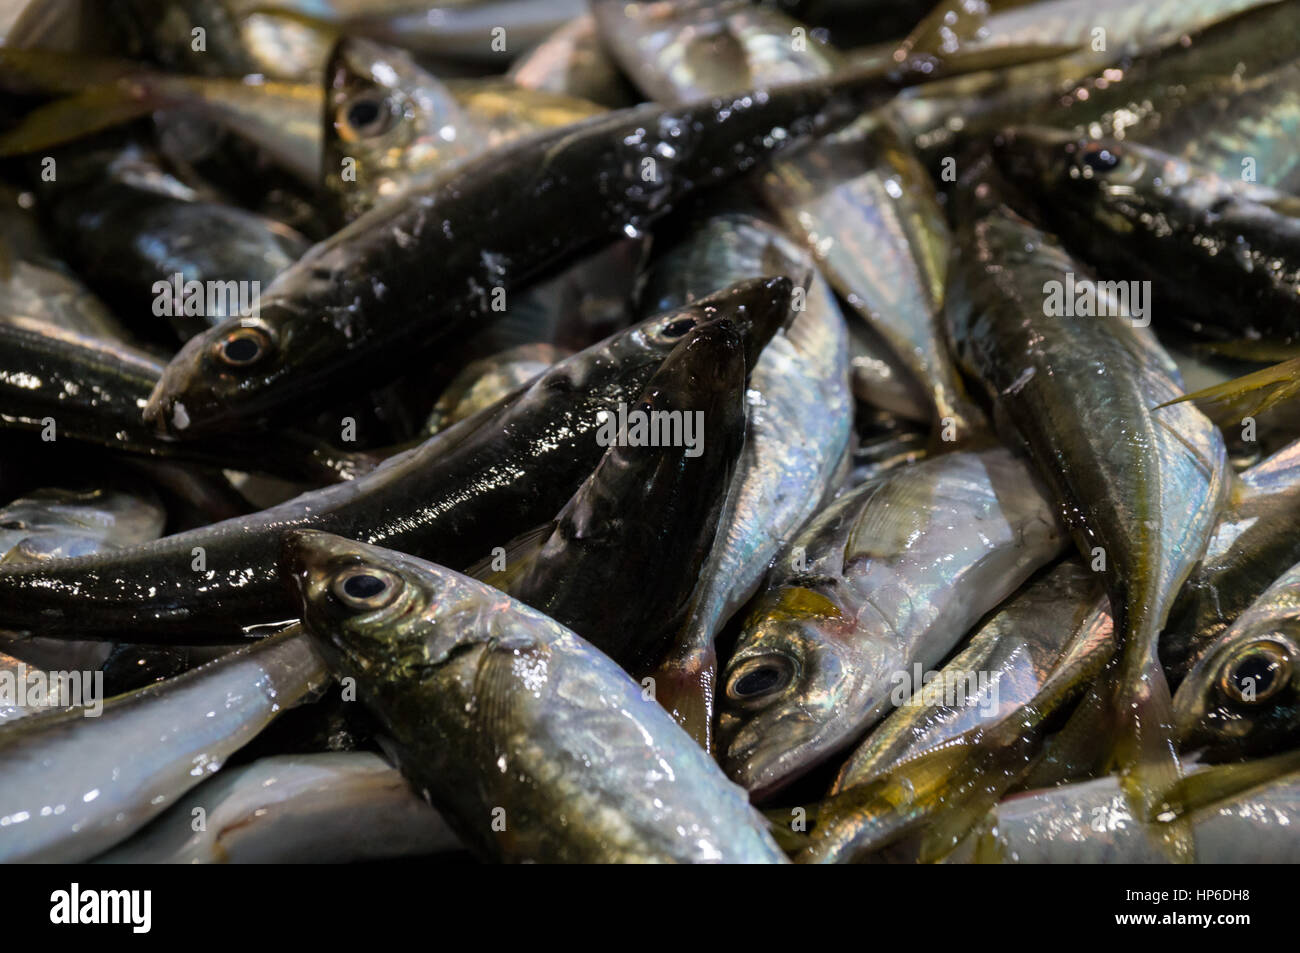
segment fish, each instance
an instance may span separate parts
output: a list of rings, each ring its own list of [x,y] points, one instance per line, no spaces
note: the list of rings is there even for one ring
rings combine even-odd
[[[553,517],[593,469],[605,450],[596,443],[597,412],[617,413],[619,402],[633,402],[660,363],[696,324],[724,313],[737,323],[764,323],[771,311],[785,309],[787,293],[760,281],[741,283],[691,307],[651,318],[555,366],[512,400],[507,399],[399,454],[354,481],[306,493],[266,510],[206,526],[107,556],[45,562],[36,569],[0,570],[0,626],[23,630],[38,626],[42,633],[132,630],[133,640],[172,643],[239,640],[262,625],[292,620],[293,606],[275,571],[280,535],[296,526],[338,530],[466,567],[486,555],[496,541],[505,542]]]
[[[447,820],[465,844],[480,857],[511,862],[681,862],[780,863],[787,861],[742,790],[727,780],[709,756],[609,658],[552,619],[469,577],[406,555],[320,533],[300,531],[286,535],[282,570],[295,586],[305,624],[338,676],[355,679],[359,698],[382,722],[401,770]]]
[[[89,554],[150,541],[162,536],[167,515],[156,495],[146,487],[127,489],[107,485],[81,489],[54,487],[39,488],[0,507],[0,564],[8,565]]]
[[[610,109],[622,108],[636,103],[635,94],[601,43],[594,18],[588,12],[562,25],[514,62],[505,77],[521,88],[582,99]]]
[[[44,443],[65,439],[157,460],[181,460],[213,467],[264,472],[320,483],[339,483],[374,468],[375,461],[365,454],[339,451],[307,435],[289,431],[265,434],[249,434],[182,442],[165,439],[143,423],[140,412],[166,365],[149,351],[124,343],[76,334],[24,317],[0,318],[0,429],[34,433]]]
[[[1300,567],[1292,567],[1267,588],[1226,630],[1197,657],[1174,696],[1174,714],[1180,749],[1197,753],[1200,761],[1234,759],[1292,749],[1300,731],[1300,656],[1298,620],[1300,616]]]
[[[1284,360],[1300,354],[1300,198],[1236,179],[1228,180],[1150,147],[1113,139],[1077,138],[1067,132],[1038,128],[1019,128],[1006,131],[995,144],[1000,168],[1028,196],[1060,239],[1110,278],[1147,282],[1157,297],[1151,311],[1161,321],[1223,355],[1251,360]]]
[[[1219,521],[1199,561],[1178,594],[1159,642],[1160,657],[1173,687],[1178,687],[1194,664],[1274,581],[1300,560],[1300,545],[1296,539],[1297,497],[1300,493],[1300,442],[1293,442],[1237,476],[1232,482]]]
[[[787,232],[811,250],[821,272],[867,327],[887,380],[901,377],[909,382],[886,390],[904,390],[903,398],[886,399],[890,410],[921,402],[928,418],[945,429],[945,439],[961,440],[978,426],[978,412],[969,403],[939,334],[949,235],[935,193],[920,165],[877,119],[870,117],[770,165],[757,186]],[[681,103],[703,95],[721,95],[749,85],[823,79],[843,67],[839,53],[806,37],[807,29],[775,9],[746,3],[630,5],[608,0],[593,8],[613,53],[643,91],[659,101]]]
[[[51,182],[42,184],[37,194],[51,233],[77,272],[140,337],[175,344],[229,318],[256,313],[261,290],[305,252],[310,243],[293,229],[265,217],[197,193],[164,170],[157,155],[129,141],[124,146],[82,151],[74,156],[55,155],[60,174]]]
[[[129,332],[63,259],[55,255],[46,241],[35,215],[36,197],[32,192],[19,192],[6,186],[0,186],[0,315],[25,317],[75,333],[125,340],[130,338]]]
[[[712,749],[717,659],[714,642],[723,625],[753,596],[776,553],[829,495],[849,445],[853,415],[847,380],[847,344],[844,318],[823,279],[814,273],[810,258],[769,223],[748,213],[721,212],[684,226],[685,236],[666,250],[643,280],[643,308],[677,307],[704,296],[712,286],[741,277],[780,273],[798,276],[802,307],[761,353],[750,377],[745,439],[731,493],[719,520],[718,535],[685,620],[670,651],[650,670],[658,699],[707,751]]]
[[[133,837],[93,859],[95,864],[193,863],[341,863],[423,856],[458,850],[461,844],[441,816],[414,792],[398,770],[372,751],[269,756],[238,767],[230,766],[186,794]],[[194,830],[196,815],[205,819],[199,830]]]
[[[429,177],[487,149],[487,141],[448,87],[414,61],[408,52],[350,36],[338,42],[327,67],[328,83],[324,108],[324,159],[322,167],[324,186],[339,204],[338,223],[351,221],[387,197],[403,193]]]
[[[106,701],[98,717],[84,717],[84,707],[29,716],[0,728],[0,760],[6,780],[0,799],[0,857],[6,862],[80,862],[99,854],[134,833],[200,781],[219,770],[224,761],[281,712],[321,689],[327,678],[325,666],[301,631],[295,630],[259,642],[179,678]]]
[[[833,795],[888,772],[899,764],[979,726],[993,724],[1033,701],[1077,632],[1087,629],[1098,644],[1114,643],[1113,621],[1097,575],[1075,558],[1064,561],[1025,586],[974,632],[963,649],[935,673],[934,690],[910,673],[905,685],[910,688],[909,701],[886,718],[841,767],[828,793]]]
[[[661,657],[676,627],[681,624],[714,537],[745,437],[747,358],[754,359],[785,315],[779,314],[747,336],[725,318],[695,328],[670,354],[635,401],[605,416],[602,444],[608,447],[595,469],[553,521],[507,547],[501,571],[485,578],[516,599],[554,619],[631,672],[641,671]],[[785,293],[789,293],[789,279],[781,279]]]
[[[1017,795],[996,806],[977,831],[950,859],[985,863],[1109,863],[1159,864],[1169,861],[1158,843],[1152,842],[1140,815],[1135,815],[1120,781],[1115,774],[1089,781]],[[1300,787],[1300,775],[1292,773],[1240,796],[1204,808],[1191,819],[1196,854],[1202,864],[1293,863],[1300,859],[1300,844],[1293,835]]]
[[[1110,756],[1143,817],[1157,790],[1176,781],[1180,768],[1174,748],[1170,691],[1157,654],[1157,642],[1178,591],[1206,547],[1226,494],[1228,470],[1222,434],[1188,403],[1152,409],[1182,392],[1175,365],[1151,334],[1140,312],[1096,289],[1096,277],[1053,236],[1028,222],[1007,204],[1007,191],[987,160],[973,165],[958,192],[960,266],[950,272],[946,317],[958,358],[971,377],[980,382],[999,419],[1022,439],[1085,561],[1103,570],[1124,656],[1114,705],[1118,729]],[[1092,281],[1097,308],[1057,308],[1067,283]],[[1186,858],[1186,840],[1169,843],[1170,853]]]
[[[718,732],[720,760],[730,776],[762,801],[860,737],[894,707],[895,673],[909,673],[916,662],[930,668],[953,649],[984,613],[998,605],[1038,569],[1060,556],[1068,542],[1056,512],[1025,462],[1003,448],[949,453],[891,470],[839,498],[807,524],[779,556],[750,612],[723,675]]]
[[[521,345],[469,363],[448,385],[431,411],[423,431],[427,437],[435,434],[495,403],[533,380],[572,353],[544,343]]]
[[[924,76],[902,68],[885,73],[856,74],[680,106],[649,105],[617,111],[544,135],[528,137],[476,161],[428,190],[380,205],[317,246],[282,274],[263,296],[258,320],[228,322],[190,340],[173,360],[144,412],[151,424],[185,435],[247,424],[344,385],[360,387],[381,372],[392,374],[395,359],[414,360],[447,337],[492,315],[494,304],[580,254],[642,231],[690,195],[734,177],[776,153],[851,120],[868,104],[888,99],[901,86]],[[438,269],[411,264],[438,261]]]

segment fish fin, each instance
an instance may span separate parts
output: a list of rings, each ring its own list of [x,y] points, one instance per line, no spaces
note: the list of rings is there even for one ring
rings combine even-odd
[[[61,145],[114,126],[123,124],[151,113],[162,104],[162,100],[143,93],[143,87],[111,84],[92,88],[39,107],[27,114],[21,122],[0,135],[0,158],[22,155]]]
[[[712,735],[717,659],[713,646],[676,645],[649,675],[654,680],[656,701],[687,731],[706,752],[713,753],[713,739]]]
[[[504,547],[504,554],[489,554],[466,569],[464,574],[507,592],[509,588],[531,564],[537,553],[556,530],[556,522],[548,522],[515,538]],[[493,569],[493,563],[504,557],[506,569],[502,570]]]
[[[1181,778],[1161,794],[1147,818],[1162,823],[1171,823],[1196,811],[1226,799],[1232,798],[1260,785],[1268,783],[1285,774],[1300,770],[1300,749],[1249,762],[1219,765],[1201,770]]]
[[[1239,424],[1245,417],[1254,417],[1293,398],[1300,390],[1300,356],[1267,368],[1185,395],[1159,405],[1155,409],[1186,401],[1193,401],[1213,421],[1221,427]]]

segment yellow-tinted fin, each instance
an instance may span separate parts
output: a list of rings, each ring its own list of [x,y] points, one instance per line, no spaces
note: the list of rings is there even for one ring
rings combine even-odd
[[[1155,409],[1184,401],[1194,401],[1201,410],[1220,427],[1239,425],[1244,417],[1254,417],[1294,397],[1300,390],[1300,356],[1226,382],[1203,389],[1160,405]]]

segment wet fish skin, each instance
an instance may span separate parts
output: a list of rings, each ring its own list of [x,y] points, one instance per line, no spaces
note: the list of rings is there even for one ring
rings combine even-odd
[[[110,635],[128,626],[137,641],[185,642],[238,640],[246,626],[292,619],[293,607],[274,570],[281,534],[297,527],[331,528],[466,566],[487,553],[495,541],[506,541],[554,516],[604,453],[595,441],[598,411],[617,412],[617,403],[633,401],[668,352],[698,323],[725,312],[735,322],[761,321],[785,299],[759,281],[740,284],[686,310],[660,315],[558,364],[521,395],[481,412],[350,483],[311,492],[264,511],[176,535],[108,557],[52,561],[37,569],[0,571],[0,624],[10,628],[83,633],[92,628]],[[195,547],[203,549],[205,568],[195,571]],[[449,497],[447,487],[462,488]]]
[[[127,337],[127,331],[63,260],[57,257],[48,246],[34,212],[35,197],[0,185],[0,315],[28,317],[72,332],[120,339]]]
[[[1004,133],[995,144],[1001,169],[1034,200],[1061,239],[1110,277],[1150,281],[1162,300],[1152,310],[1187,333],[1211,343],[1216,352],[1256,360],[1284,360],[1300,351],[1300,199],[1260,186],[1220,177],[1169,154],[1139,144],[1110,139],[1079,138],[1069,133],[1041,128],[1017,128]]]
[[[670,444],[662,446],[611,445],[593,472],[552,523],[542,529],[535,552],[506,567],[510,580],[501,587],[516,599],[548,615],[631,672],[641,672],[660,659],[676,628],[684,619],[702,567],[712,545],[745,438],[747,351],[758,351],[786,317],[778,310],[767,324],[746,335],[725,318],[697,327],[674,349],[626,413],[652,415],[665,412],[698,422],[693,443]],[[785,295],[791,290],[788,279],[777,279]]]
[[[93,553],[157,539],[162,534],[166,518],[165,510],[151,490],[142,487],[134,491],[108,486],[85,489],[41,488],[0,507],[0,563],[7,565]]]
[[[393,740],[400,768],[449,821],[466,844],[482,857],[517,862],[785,862],[742,790],[728,782],[711,759],[612,661],[551,619],[468,577],[411,557],[317,533],[298,532],[286,538],[284,570],[297,585],[306,624],[338,673],[356,678],[360,699],[380,718]],[[335,594],[353,578],[379,579],[385,589],[351,607]]]
[[[259,420],[344,383],[358,388],[380,372],[391,375],[394,356],[413,361],[456,331],[491,315],[492,288],[511,294],[579,255],[652,223],[691,193],[722,183],[779,151],[840,125],[918,76],[903,72],[859,74],[681,106],[646,106],[615,112],[547,135],[530,137],[481,159],[427,191],[379,206],[313,249],[264,293],[258,324],[252,328],[230,322],[191,340],[171,363],[144,413],[153,424],[185,435]],[[411,265],[439,261],[437,270]],[[653,167],[654,181],[642,178]]]
[[[987,162],[973,166],[958,193],[959,244],[964,259],[949,281],[947,318],[958,356],[973,378],[981,381],[1002,420],[1016,427],[1087,561],[1104,556],[1107,587],[1124,653],[1116,703],[1119,731],[1111,757],[1122,768],[1127,790],[1144,812],[1160,789],[1178,780],[1169,691],[1157,654],[1157,639],[1179,589],[1200,556],[1212,532],[1227,484],[1226,452],[1220,432],[1198,411],[1182,413],[1183,404],[1151,410],[1182,392],[1173,364],[1147,329],[1122,316],[1065,317],[1049,315],[1048,282],[1064,283],[1068,274],[1094,281],[1087,268],[1064,251],[1056,239],[1027,222],[1005,204],[1006,189]],[[1170,845],[1175,854],[1185,850],[1184,842]]]
[[[999,448],[976,452],[954,452],[894,470],[842,496],[816,516],[778,557],[724,671],[725,696],[718,731],[723,766],[760,800],[859,737],[892,707],[897,673],[911,673],[914,662],[930,668],[946,655],[982,616],[1063,550],[1067,540],[1053,506],[1038,488],[1026,462]]]
[[[423,431],[426,436],[430,436],[474,414],[527,384],[572,353],[544,343],[521,345],[469,363],[448,385],[433,408]]]
[[[342,863],[434,854],[458,849],[460,843],[437,812],[414,792],[400,773],[376,753],[359,751],[265,757],[245,766],[227,768],[191,791],[132,838],[94,859],[93,863]],[[202,831],[193,831],[194,811],[201,808],[207,821]]]
[[[1177,688],[1193,664],[1270,585],[1300,559],[1300,543],[1297,539],[1297,501],[1300,497],[1300,442],[1293,442],[1239,475],[1232,485],[1219,522],[1202,557],[1178,594],[1159,644],[1160,656],[1173,685]]]
[[[127,344],[65,332],[37,321],[21,318],[0,319],[0,367],[0,428],[29,432],[49,432],[57,439],[67,439],[161,460],[177,459],[208,466],[273,473],[297,479],[320,482],[340,482],[374,466],[364,455],[337,451],[314,439],[287,431],[273,434],[250,434],[182,442],[167,440],[140,421],[140,411],[166,366],[150,353]]]
[[[1164,863],[1168,860],[1135,815],[1115,775],[1094,780],[1015,796],[997,805],[977,832],[950,859],[988,863]],[[1294,835],[1300,788],[1300,778],[1293,774],[1198,812],[1191,820],[1197,858],[1207,864],[1258,863],[1295,863],[1300,857],[1300,846]]]
[[[1264,755],[1292,748],[1300,730],[1300,568],[1292,567],[1264,591],[1225,631],[1198,656],[1174,696],[1174,712],[1181,749],[1188,752],[1200,752],[1199,759],[1216,761]]]
[[[829,494],[848,447],[853,410],[847,387],[847,343],[843,317],[825,282],[812,271],[809,257],[768,222],[744,213],[723,212],[686,227],[687,237],[664,253],[646,278],[643,296],[653,309],[700,299],[711,287],[743,276],[782,273],[800,276],[803,307],[766,347],[754,368],[749,384],[749,415],[735,482],[719,522],[718,535],[687,618],[670,651],[651,672],[657,698],[708,751],[712,749],[714,694],[717,662],[714,641],[720,629],[756,591],[773,557]]]
[[[0,856],[7,862],[76,862],[86,860],[132,834],[205,776],[218,770],[227,757],[258,733],[278,712],[299,702],[327,681],[325,666],[301,631],[266,639],[180,678],[107,701],[100,716],[87,719],[79,708],[27,717],[0,729],[0,760],[7,780],[0,795],[0,815],[11,820],[0,832]],[[64,810],[42,811],[44,805],[62,806]]]
[[[1008,601],[972,635],[965,648],[939,671],[946,684],[963,686],[956,699],[895,709],[842,766],[829,792],[833,795],[891,770],[895,765],[979,726],[990,725],[1028,703],[1038,694],[1073,636],[1082,629],[1092,629],[1096,640],[1114,643],[1112,619],[1097,576],[1075,559],[1069,559],[1030,583]],[[984,674],[989,680],[988,690],[971,691],[965,679],[974,674]],[[923,695],[920,686],[912,685],[914,697]]]

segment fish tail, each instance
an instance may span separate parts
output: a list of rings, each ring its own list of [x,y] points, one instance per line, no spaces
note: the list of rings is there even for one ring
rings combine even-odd
[[[1242,418],[1255,416],[1293,397],[1300,389],[1300,356],[1216,385],[1168,401],[1157,408],[1191,400],[1218,425],[1223,426],[1238,423]]]

